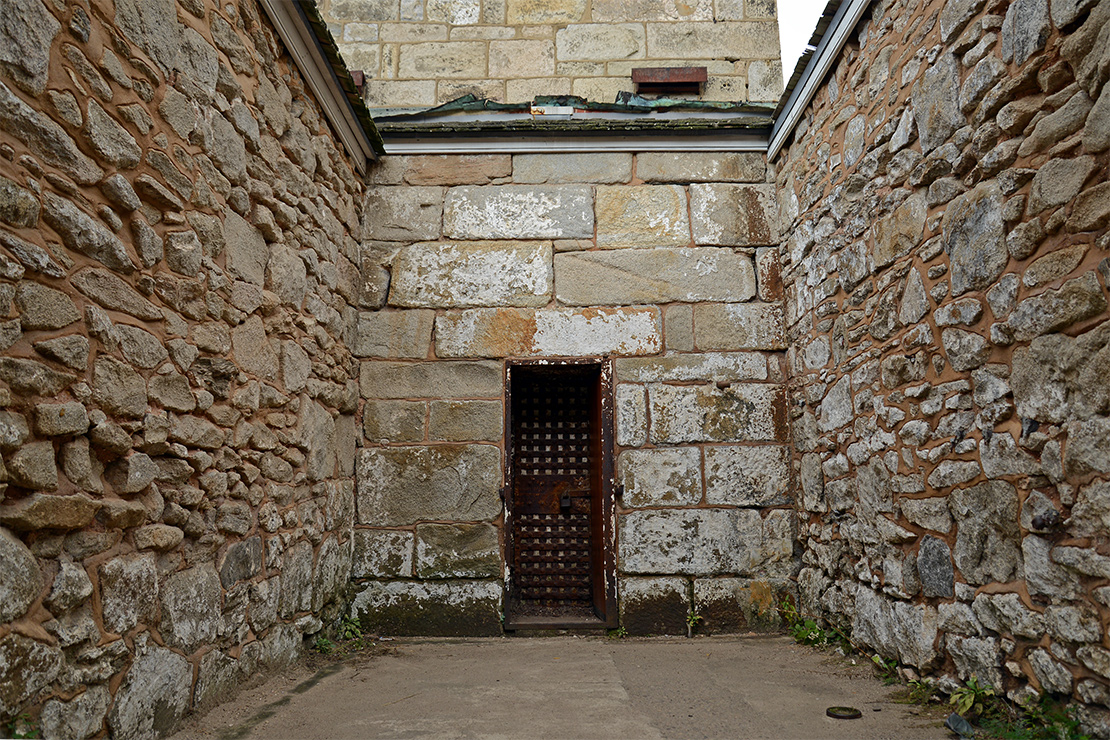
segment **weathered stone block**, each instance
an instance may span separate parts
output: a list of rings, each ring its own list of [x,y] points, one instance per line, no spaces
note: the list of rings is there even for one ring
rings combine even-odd
[[[428,308],[452,308],[510,306],[544,306],[550,301],[552,289],[552,246],[545,242],[530,243],[486,242],[463,244],[443,242],[412,245],[401,249],[394,259],[389,302],[396,306]]]
[[[0,507],[0,524],[13,530],[22,531],[45,529],[70,530],[80,529],[91,522],[100,505],[83,493],[67,495],[53,495],[36,493]]]
[[[514,182],[525,184],[547,184],[580,183],[615,184],[628,182],[631,178],[632,168],[632,155],[628,153],[561,153],[557,154],[521,154],[513,157],[512,174]]]
[[[596,196],[597,245],[606,249],[684,246],[690,243],[690,229],[685,189],[677,185],[646,185],[642,186],[598,186]]]
[[[705,183],[762,183],[766,175],[765,155],[758,153],[745,153],[723,152],[718,153],[685,152],[681,153],[642,153],[637,156],[637,177],[647,182]]]
[[[865,586],[858,586],[856,590],[856,607],[852,617],[852,630],[853,638],[874,649],[884,656],[897,657],[901,662],[924,669],[933,664],[938,657],[934,645],[937,632],[937,613],[934,607],[889,601]]]
[[[556,296],[561,303],[574,306],[607,305],[633,305],[709,301],[734,302],[747,301],[755,295],[756,286],[754,270],[750,258],[727,249],[697,248],[674,249],[658,248],[621,250],[614,252],[568,252],[555,255],[555,280]]]
[[[487,47],[485,43],[474,41],[458,41],[456,42],[430,42],[407,44],[400,47],[398,67],[399,77],[413,79],[481,79],[487,75]]]
[[[153,645],[144,645],[119,689],[108,717],[108,725],[113,736],[123,738],[154,737],[172,734],[188,710],[191,700],[193,669],[186,659],[170,650]]]
[[[621,59],[644,57],[646,46],[644,26],[638,23],[614,24],[592,24],[585,23],[572,25],[559,29],[556,33],[556,46],[559,61],[611,61]]]
[[[402,531],[356,529],[354,535],[354,554],[351,578],[407,578],[413,575],[415,537],[412,532]]]
[[[357,472],[357,500],[358,522],[378,526],[404,525],[423,520],[471,521],[492,519],[501,511],[499,489],[501,478],[501,456],[499,448],[489,445],[444,445],[431,447],[404,447],[364,450],[359,454]]]
[[[647,24],[647,41],[652,57],[666,59],[757,59],[767,57],[767,39],[772,39],[777,31],[777,23],[773,21],[720,21],[710,24],[697,24],[658,22]]]
[[[435,524],[424,524],[416,526],[416,576],[422,579],[474,578],[495,578],[501,576],[501,561],[499,531],[492,523],[455,525]]]
[[[429,436],[431,440],[461,442],[476,441],[499,442],[503,436],[503,425],[504,413],[501,401],[432,401],[429,420]]]
[[[495,180],[513,175],[514,167],[512,158],[508,155],[494,155],[438,155],[399,157],[402,162],[403,179],[408,185],[423,186],[485,185]],[[398,182],[386,183],[382,180],[381,184],[401,184]]]
[[[927,212],[925,194],[921,191],[909,198],[891,214],[876,223],[873,230],[874,244],[872,251],[873,264],[877,268],[886,266],[915,249],[920,243],[923,235]]]
[[[10,632],[0,640],[0,665],[5,666],[5,679],[0,688],[0,716],[15,717],[30,699],[49,686],[58,675],[63,663],[62,651],[57,647],[34,640],[15,632]]]
[[[694,306],[694,330],[696,346],[701,350],[743,350],[747,349],[772,350],[785,348],[785,330],[782,309],[778,304],[740,303],[725,303],[721,304],[700,304]]]
[[[1022,573],[1017,495],[1012,485],[1004,481],[991,481],[970,488],[953,491],[949,497],[949,507],[957,524],[957,537],[954,554],[955,563],[967,583],[1008,582]]]
[[[974,189],[957,197],[945,211],[943,219],[944,247],[950,258],[952,296],[958,296],[972,290],[984,290],[990,287],[1001,274],[1009,259],[1005,243],[1005,232],[1002,217],[1002,196],[997,181],[993,180],[979,185]]]
[[[67,436],[84,434],[88,430],[89,422],[88,415],[84,405],[76,402],[55,404],[38,404],[35,409],[36,413],[35,426],[37,433],[44,436]]]
[[[1098,315],[1107,310],[1108,303],[1093,269],[1080,276],[1068,281],[1058,289],[1050,289],[1038,295],[1021,301],[1007,323],[1012,330],[1014,338],[1019,341],[1025,341],[1060,329]]]
[[[6,463],[8,480],[15,485],[33,490],[56,490],[58,486],[58,476],[53,443],[47,441],[26,444],[15,452]]]
[[[555,43],[548,39],[521,39],[519,40],[496,40],[490,42],[489,55],[489,76],[497,78],[506,77],[519,77],[540,78],[553,77],[555,73]]]
[[[358,357],[426,359],[430,349],[434,312],[426,310],[408,310],[400,311],[360,312],[351,350],[352,354]]]
[[[618,476],[624,489],[623,504],[628,507],[697,505],[702,499],[701,468],[701,454],[699,448],[674,448],[672,449],[631,450],[621,453],[618,462]]]
[[[695,628],[696,632],[711,634],[749,632],[779,632],[783,626],[778,606],[794,594],[789,582],[777,580],[761,580],[726,578],[699,578],[694,581],[694,608],[703,619]]]
[[[762,523],[758,512],[744,509],[663,509],[631,512],[620,519],[620,568],[624,573],[703,575],[750,575],[759,562],[762,533]]]
[[[414,582],[408,581],[370,582],[355,596],[350,612],[360,623],[365,631],[377,634],[435,636],[491,636],[501,634],[501,624],[503,587],[500,581],[482,581]]]
[[[374,361],[362,363],[360,382],[362,397],[370,399],[444,398],[501,398],[503,383],[501,364],[494,362],[450,362],[405,363]]]
[[[727,446],[717,447],[706,447],[705,456],[706,500],[707,504],[766,507],[790,503],[790,458],[788,448],[777,446],[747,446],[741,447]]]
[[[670,444],[694,442],[725,442],[784,441],[786,437],[785,400],[781,388],[772,385],[745,384],[722,389],[711,386],[687,386],[653,385],[649,387],[649,399],[651,415],[651,441],[656,444]]]
[[[689,187],[694,242],[701,246],[768,246],[778,241],[775,189],[772,185],[704,184],[694,184]]]
[[[202,565],[175,573],[167,579],[162,589],[162,616],[159,631],[169,644],[189,654],[214,640],[222,606],[222,593],[220,579],[211,565]]]
[[[659,310],[655,308],[592,308],[588,309],[474,309],[448,313],[437,317],[435,328],[437,357],[577,356],[625,356],[654,354],[662,349],[662,341]]]
[[[364,405],[363,420],[365,438],[374,442],[423,442],[426,410],[425,402],[405,401],[383,401],[367,400]]]
[[[69,701],[51,700],[46,702],[40,716],[40,722],[45,736],[52,737],[89,738],[102,730],[112,697],[107,685],[89,686],[86,691]]]
[[[753,381],[766,380],[768,376],[766,355],[754,352],[674,354],[656,358],[620,358],[615,363],[617,379],[630,382],[703,381]]]
[[[491,187],[463,186],[449,189],[443,208],[443,231],[448,238],[478,240],[501,239],[581,239],[594,237],[593,199],[591,189],[584,186],[542,187],[508,185]]]
[[[647,443],[647,415],[646,392],[644,386],[636,385],[622,384],[617,386],[616,395],[616,438],[617,444],[623,446],[638,447]]]
[[[680,635],[685,633],[687,616],[691,608],[689,579],[674,577],[640,578],[625,577],[620,580],[620,623],[630,634],[639,635],[661,634]]]
[[[31,152],[49,164],[55,165],[78,183],[88,186],[97,182],[104,176],[104,171],[90,158],[81,152],[77,144],[60,125],[22,101],[8,86],[0,81],[0,121],[5,131],[27,145]],[[52,218],[57,225],[50,224],[72,243],[88,247],[93,242],[111,233],[102,227],[81,236],[71,225],[74,216],[80,213],[83,224],[97,224],[60,197],[48,194],[46,201],[54,206],[43,213],[48,223]],[[112,247],[120,246],[120,250],[112,249],[114,257],[125,253],[116,239]],[[134,268],[128,262],[128,269]]]
[[[43,582],[41,571],[37,561],[34,556],[26,546],[6,529],[0,529],[0,560],[6,565],[0,571],[0,622],[10,622],[23,616],[42,590]]]
[[[959,65],[952,53],[941,55],[934,65],[930,66],[914,88],[911,98],[923,154],[928,154],[946,142],[955,131],[967,122],[959,108],[959,90],[960,82]]]
[[[159,588],[154,556],[148,555],[114,558],[100,566],[101,606],[105,630],[122,634],[141,621],[151,620],[157,615]]]
[[[369,187],[366,192],[363,229],[367,238],[385,241],[417,241],[437,239],[441,235],[444,211],[444,189],[439,187]]]
[[[81,316],[72,300],[62,292],[30,281],[23,281],[17,286],[15,300],[16,305],[19,310],[21,326],[24,331],[59,329],[80,320]]]

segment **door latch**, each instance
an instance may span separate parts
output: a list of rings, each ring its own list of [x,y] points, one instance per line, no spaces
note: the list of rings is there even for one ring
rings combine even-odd
[[[568,493],[564,492],[561,496],[560,501],[560,508],[563,513],[565,513],[569,511],[571,507],[571,499]]]

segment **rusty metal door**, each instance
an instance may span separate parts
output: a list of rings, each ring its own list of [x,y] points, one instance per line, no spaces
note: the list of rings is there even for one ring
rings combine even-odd
[[[597,361],[515,362],[507,369],[508,404],[508,556],[510,579],[506,618],[506,628],[531,627],[606,626],[615,615],[610,594],[612,552],[605,544],[609,528],[612,467],[610,457],[611,402],[608,392],[608,364]]]

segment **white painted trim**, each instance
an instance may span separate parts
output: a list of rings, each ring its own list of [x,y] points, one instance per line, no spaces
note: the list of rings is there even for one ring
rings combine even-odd
[[[368,161],[377,160],[377,155],[366,133],[352,111],[350,103],[335,77],[334,73],[320,50],[319,43],[297,4],[297,0],[259,0],[294,61],[303,74],[308,85],[339,138],[353,159],[356,167],[361,174],[367,173]]]
[[[768,161],[774,161],[784,144],[786,139],[794,129],[849,37],[872,0],[846,0],[839,8],[794,90],[783,111],[777,119],[771,135],[768,151]]]
[[[767,148],[767,137],[762,134],[745,134],[734,136],[723,136],[718,133],[680,136],[670,135],[653,136],[640,132],[626,135],[590,136],[546,136],[506,135],[476,136],[383,138],[387,155],[531,153],[644,152],[764,152]]]

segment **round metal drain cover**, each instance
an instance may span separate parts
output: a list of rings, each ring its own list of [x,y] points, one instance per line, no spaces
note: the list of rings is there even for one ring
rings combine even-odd
[[[825,714],[829,717],[837,719],[859,719],[862,715],[860,710],[852,707],[834,706],[827,709]]]

